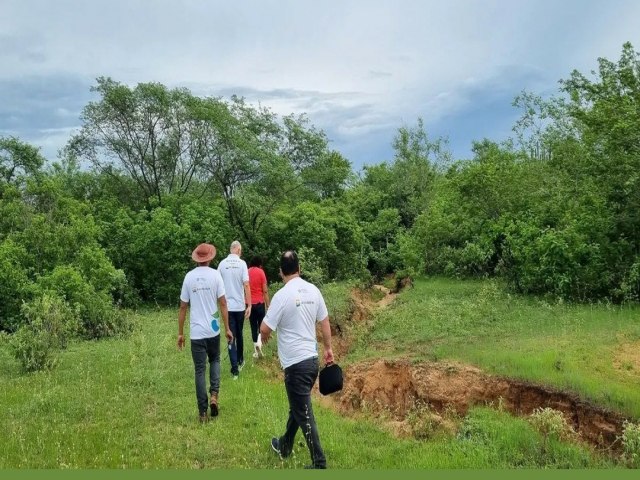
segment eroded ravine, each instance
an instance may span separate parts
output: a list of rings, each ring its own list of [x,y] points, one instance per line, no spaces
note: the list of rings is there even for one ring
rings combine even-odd
[[[451,363],[440,362],[436,363],[426,362],[415,364],[407,360],[376,360],[351,366],[345,369],[345,388],[332,401],[344,415],[362,411],[364,406],[367,412],[403,420],[415,405],[427,404],[435,411],[441,413],[450,408],[461,415],[465,415],[469,408],[475,405],[499,405],[504,409],[516,415],[528,415],[538,408],[548,407],[561,412],[580,436],[591,443],[603,447],[611,447],[622,433],[623,417],[615,413],[593,405],[573,394],[518,380],[491,376],[474,367]]]
[[[344,369],[344,390],[322,401],[345,415],[355,415],[364,411],[400,425],[417,405],[428,405],[430,411],[440,413],[453,410],[460,415],[465,415],[469,408],[475,405],[497,405],[515,415],[528,415],[538,408],[551,408],[560,412],[582,439],[600,447],[617,449],[625,418],[621,415],[590,403],[572,393],[519,380],[490,375],[475,367],[451,362],[415,362],[404,359],[379,359],[350,365]],[[350,322],[360,325],[370,323],[373,310],[387,307],[396,295],[381,287],[375,287],[385,292],[385,297],[375,303],[366,292],[356,290],[352,291],[352,313]],[[334,332],[338,358],[343,358],[348,352],[351,342],[348,334],[350,326],[343,325]]]

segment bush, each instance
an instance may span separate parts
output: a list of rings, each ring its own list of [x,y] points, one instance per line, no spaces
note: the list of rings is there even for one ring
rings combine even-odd
[[[640,300],[640,256],[636,256],[636,259],[629,269],[622,282],[621,287],[621,292],[622,296],[625,301],[636,301]]]
[[[623,447],[623,459],[630,468],[640,468],[640,424],[636,424],[626,421],[623,423],[623,433],[621,438]]]
[[[106,227],[109,237],[106,241],[109,256],[117,267],[125,272],[133,290],[139,293],[143,301],[151,301],[167,305],[175,305],[178,300],[180,288],[185,274],[194,265],[190,257],[191,252],[199,243],[206,242],[214,244],[218,251],[217,260],[223,259],[233,237],[220,206],[203,201],[194,203],[169,207],[158,207],[150,212],[142,211],[136,214],[130,214],[123,210],[118,213],[113,224]],[[127,294],[132,291],[125,290],[123,299],[127,304]]]
[[[412,407],[407,414],[406,419],[413,437],[419,440],[427,440],[432,438],[443,428],[443,418],[432,411],[430,405],[421,401],[417,401]]]
[[[562,413],[554,409],[548,407],[544,408],[539,407],[530,415],[529,420],[530,424],[543,436],[543,444],[542,448],[545,454],[548,448],[548,443],[550,439],[559,440],[571,440],[575,435],[574,429],[570,426]]]
[[[70,265],[55,266],[51,273],[38,279],[37,285],[42,292],[50,292],[64,299],[79,315],[79,333],[85,338],[91,339],[111,336],[130,331],[131,327],[123,313],[114,307],[111,296],[106,292],[98,290],[84,278],[78,268]]]
[[[84,279],[98,291],[112,294],[117,298],[121,296],[125,290],[126,286],[126,278],[124,272],[115,268],[107,256],[105,250],[96,245],[92,246],[85,246],[79,251],[74,262],[77,266]]]
[[[31,285],[26,268],[23,267],[23,260],[27,255],[26,250],[11,240],[6,240],[0,244],[0,330],[15,331],[19,326],[21,322],[20,311],[23,300],[29,298]]]
[[[73,337],[78,329],[78,321],[77,314],[68,304],[58,297],[50,294],[45,294],[22,306],[22,312],[27,322],[16,331],[12,336],[9,343],[15,357],[21,364],[23,370],[27,372],[53,368],[57,362],[59,350],[66,348],[69,339]]]
[[[89,300],[87,304],[82,306],[82,326],[81,333],[85,338],[94,339],[126,334],[130,333],[133,329],[133,324],[130,317],[126,315],[123,311],[113,306],[111,302],[111,298],[106,294],[102,292],[98,292],[95,297]]]
[[[297,252],[299,257],[301,276],[306,280],[319,287],[325,283],[327,276],[320,259],[315,253],[313,248],[309,248],[302,246]]]

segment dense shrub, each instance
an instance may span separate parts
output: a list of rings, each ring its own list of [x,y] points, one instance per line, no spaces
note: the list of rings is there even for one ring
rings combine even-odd
[[[630,468],[640,468],[640,424],[625,421],[623,427],[623,433],[621,438],[623,449],[623,458],[624,460]]]
[[[99,338],[109,336],[128,331],[130,327],[123,312],[114,307],[111,296],[106,292],[97,289],[83,276],[78,267],[67,265],[61,265],[54,268],[52,272],[39,278],[36,285],[40,291],[52,293],[62,298],[76,311],[79,318],[79,333],[86,338]]]
[[[103,241],[116,266],[124,271],[131,285],[144,301],[150,301],[172,305],[176,303],[184,274],[194,266],[189,254],[198,243],[206,242],[214,244],[218,251],[216,261],[224,257],[234,237],[220,207],[203,202],[193,201],[188,203],[181,203],[168,207],[158,207],[150,212],[142,211],[135,214],[123,210],[118,213],[113,224],[107,227],[108,234]]]
[[[52,368],[57,362],[59,350],[66,348],[68,342],[76,333],[79,327],[77,312],[59,297],[46,293],[23,305],[22,310],[25,322],[11,337],[10,345],[14,355],[19,362],[24,371],[28,372]]]
[[[22,322],[20,312],[23,301],[27,300],[31,293],[30,289],[31,285],[27,269],[23,266],[27,253],[25,249],[10,239],[0,243],[0,330],[15,331]]]

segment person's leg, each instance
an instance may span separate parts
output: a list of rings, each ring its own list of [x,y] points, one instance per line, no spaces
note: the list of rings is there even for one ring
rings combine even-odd
[[[253,355],[256,359],[261,353],[261,347],[262,345],[259,337],[260,335],[260,329],[261,323],[265,315],[265,307],[264,303],[253,304],[251,310],[250,319],[252,338],[254,345],[254,353]]]
[[[211,416],[217,416],[218,412],[218,398],[220,379],[220,335],[207,339],[207,351],[210,367],[209,371],[210,375],[210,398]]]
[[[244,319],[245,311],[241,312],[237,312],[238,315],[236,319],[236,329],[237,333],[233,333],[236,338],[237,362],[239,366],[244,365],[243,332]]]
[[[258,315],[257,326],[258,332],[260,332],[260,328],[263,320],[266,314],[266,308],[264,303],[260,303],[257,310]],[[256,344],[258,356],[263,356],[262,349],[262,343],[261,338],[259,333],[258,335],[257,344]]]
[[[285,432],[278,440],[278,447],[280,455],[285,458],[289,456],[292,452],[295,436],[297,432],[299,427],[290,407],[288,420],[287,421]]]
[[[238,314],[240,312],[233,312],[229,311],[228,313],[230,330],[234,337],[234,338],[231,344],[228,344],[228,349],[231,366],[231,374],[236,377],[239,373],[238,365],[237,344],[237,326],[236,326]]]
[[[318,361],[316,357],[304,361],[285,369],[285,385],[289,401],[290,413],[285,434],[280,438],[281,452],[284,456],[290,452],[298,426],[302,431],[311,456],[312,464],[315,468],[326,468],[326,460],[321,445],[311,403],[311,391],[318,374]]]
[[[250,324],[252,340],[256,345],[259,332],[259,323],[258,314],[256,310],[260,304],[253,304],[252,307],[249,320],[250,320]]]
[[[195,382],[197,403],[200,416],[206,416],[208,407],[208,403],[205,373],[207,356],[205,340],[191,340],[191,350],[195,373]]]

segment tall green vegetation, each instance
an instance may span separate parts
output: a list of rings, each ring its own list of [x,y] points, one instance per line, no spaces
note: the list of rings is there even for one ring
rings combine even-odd
[[[514,103],[525,112],[515,128],[519,144],[499,145],[489,140],[475,143],[472,161],[456,163],[437,179],[434,196],[419,215],[411,232],[413,240],[403,259],[416,271],[457,275],[504,276],[513,288],[523,293],[550,294],[582,301],[603,298],[617,301],[638,299],[640,292],[640,175],[640,142],[640,56],[626,43],[618,63],[601,58],[593,80],[574,70],[568,80],[561,81],[561,96],[547,100],[528,93],[519,96]]]
[[[474,142],[472,159],[453,161],[443,139],[430,139],[422,122],[399,128],[393,141],[394,159],[367,166],[356,176],[348,160],[329,148],[327,137],[303,116],[278,116],[267,108],[250,105],[240,98],[197,97],[186,89],[170,89],[158,83],[142,83],[132,87],[101,77],[94,88],[97,98],[82,110],[82,127],[63,150],[59,163],[47,165],[37,149],[15,138],[0,138],[0,329],[13,332],[32,323],[29,304],[45,302],[54,313],[68,306],[78,318],[76,333],[90,339],[110,335],[127,328],[118,308],[144,302],[175,304],[182,276],[190,266],[189,252],[198,242],[213,242],[223,257],[232,239],[242,240],[246,255],[263,255],[269,278],[277,278],[277,256],[284,248],[300,248],[314,281],[380,277],[392,273],[503,277],[513,289],[523,293],[546,294],[582,301],[608,299],[619,302],[640,298],[640,56],[626,43],[618,63],[599,58],[599,69],[590,77],[575,71],[563,82],[558,96],[546,100],[526,91],[514,101],[524,114],[514,127],[514,141],[499,144],[489,139]]]

